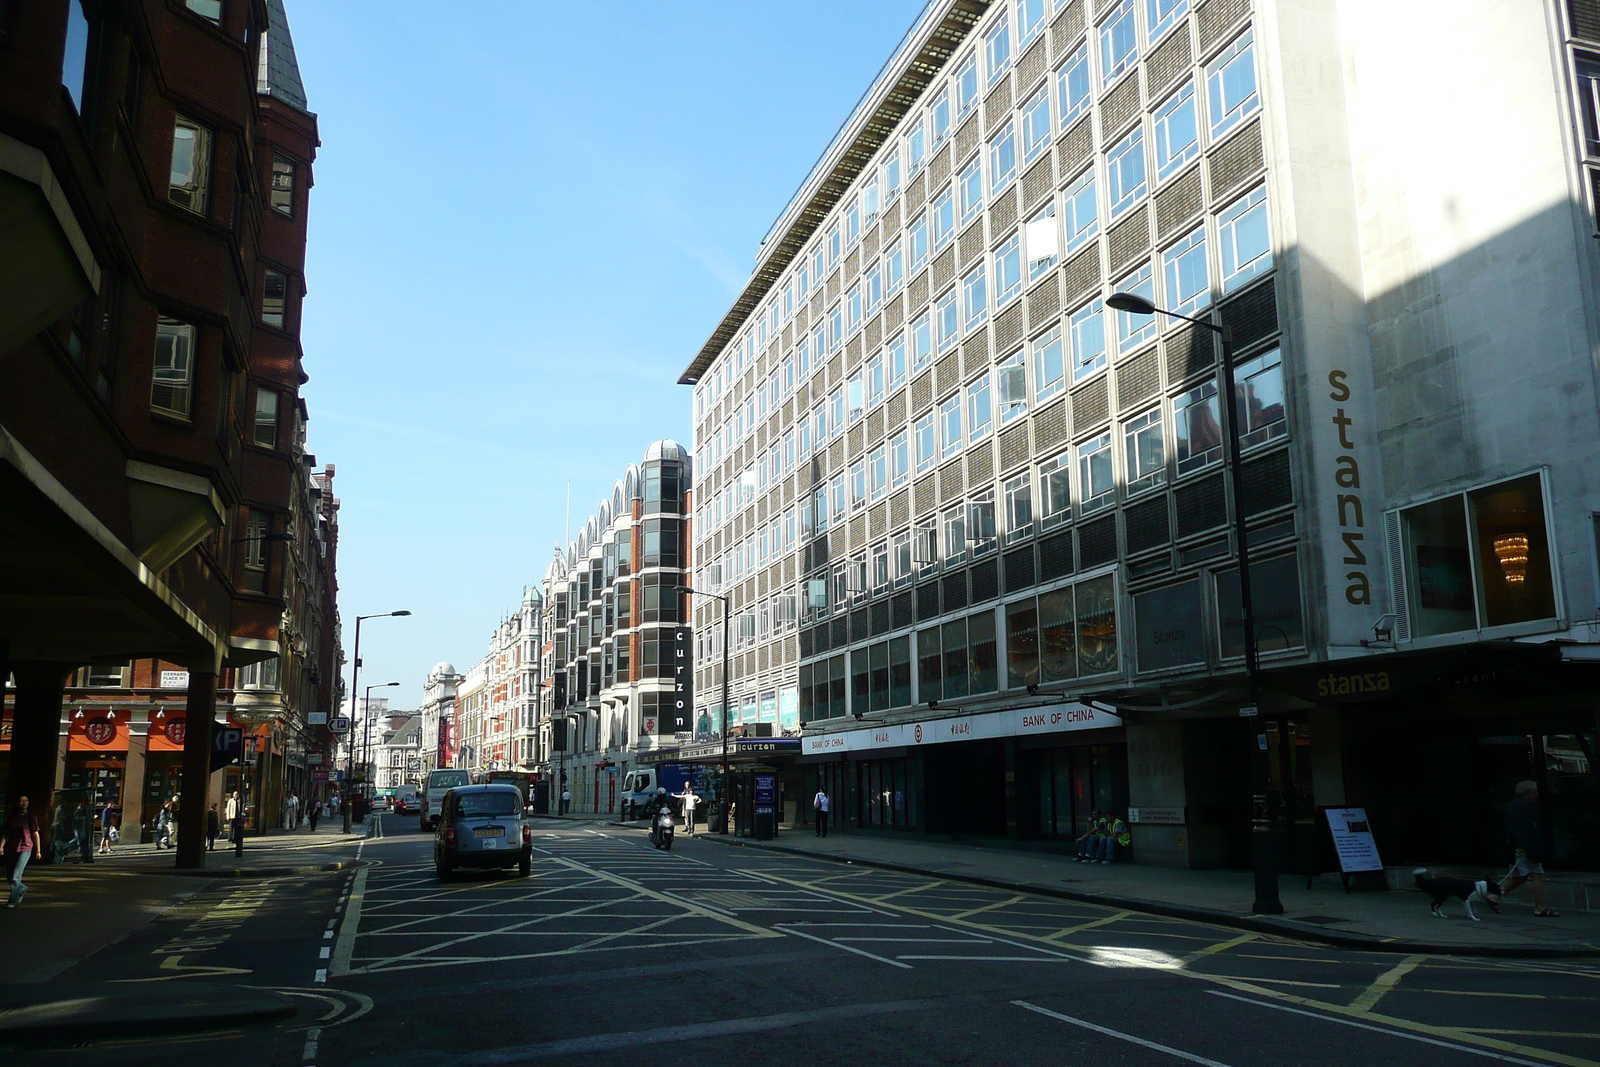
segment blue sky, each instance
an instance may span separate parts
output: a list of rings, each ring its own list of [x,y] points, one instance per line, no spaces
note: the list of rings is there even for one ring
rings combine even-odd
[[[364,625],[362,685],[398,680],[393,706],[415,707],[427,670],[442,659],[464,670],[484,654],[491,629],[542,576],[564,531],[568,480],[576,529],[653,439],[690,440],[690,391],[675,381],[738,293],[766,230],[923,6],[923,0],[842,0],[576,4],[509,0],[487,5],[288,0],[290,26],[323,143],[314,169],[303,327],[311,451],[337,467],[335,490],[342,503],[339,572],[347,657],[356,616],[409,608],[414,616]]]

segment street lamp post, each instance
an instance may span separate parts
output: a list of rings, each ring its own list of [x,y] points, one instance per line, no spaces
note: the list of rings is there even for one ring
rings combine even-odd
[[[1257,717],[1260,667],[1253,601],[1242,472],[1240,422],[1234,375],[1232,341],[1228,327],[1156,307],[1150,300],[1135,293],[1117,292],[1106,300],[1107,307],[1132,315],[1164,315],[1199,325],[1219,336],[1222,347],[1222,387],[1226,417],[1234,534],[1237,544],[1240,602],[1243,627],[1247,701],[1240,714]],[[1255,885],[1254,913],[1281,915],[1284,910],[1279,894],[1275,833],[1268,815],[1268,794],[1270,779],[1269,754],[1251,729],[1251,749],[1254,785],[1252,835],[1252,861]]]
[[[722,807],[721,833],[725,834],[729,832],[728,806],[731,799],[731,789],[728,770],[729,665],[730,646],[729,637],[729,599],[724,596],[707,592],[686,586],[677,586],[674,591],[686,595],[700,595],[714,598],[722,602],[723,640],[721,738],[721,799]]]
[[[372,771],[371,735],[369,722],[371,706],[370,701],[370,693],[373,688],[393,687],[402,684],[396,680],[388,683],[380,683],[365,687],[363,693],[363,758],[364,778]]]
[[[356,617],[351,690],[351,721],[353,726],[356,697],[361,662],[360,655],[360,645],[361,623],[367,619],[386,617],[403,617],[412,614],[408,609]],[[349,788],[353,774],[353,763],[355,738],[347,733],[347,754],[345,778],[341,807],[343,816],[342,823],[343,832],[349,834],[351,827],[351,818]]]

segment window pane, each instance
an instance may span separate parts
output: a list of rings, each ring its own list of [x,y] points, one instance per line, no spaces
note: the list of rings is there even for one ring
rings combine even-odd
[[[1198,123],[1193,82],[1188,82],[1159,107],[1154,116],[1154,132],[1157,178],[1162,180],[1174,173],[1198,154]]]
[[[162,316],[158,320],[151,391],[151,407],[155,409],[187,417],[190,413],[193,364],[194,326]]]
[[[1536,474],[1474,491],[1468,495],[1476,529],[1480,591],[1484,626],[1494,626],[1554,617],[1556,613],[1549,544],[1547,538],[1540,476]]]
[[[1094,171],[1090,170],[1070,186],[1064,195],[1064,221],[1067,238],[1067,248],[1069,252],[1080,247],[1098,234],[1098,206]]]
[[[1070,324],[1072,334],[1074,382],[1105,366],[1107,353],[1104,326],[1104,316],[1097,301],[1081,309],[1072,316]]]
[[[1138,45],[1134,0],[1125,0],[1100,27],[1100,40],[1102,63],[1102,86],[1107,85],[1123,72],[1131,67],[1137,59]]]
[[[1477,626],[1470,551],[1463,497],[1452,496],[1402,511],[1403,534],[1406,548],[1408,598],[1412,636],[1423,637],[1472,629]]]
[[[1120,310],[1115,312],[1118,328],[1118,355],[1125,355],[1156,336],[1159,316],[1153,315],[1140,315]],[[1121,279],[1113,286],[1116,291],[1129,293],[1143,297],[1155,304],[1153,270],[1147,265]]]
[[[1074,604],[1073,591],[1070,587],[1043,594],[1039,599],[1039,625],[1041,656],[1041,680],[1046,683],[1071,679],[1077,676],[1077,647],[1074,620]]]
[[[1144,150],[1144,134],[1142,126],[1135,128],[1107,153],[1108,182],[1111,205],[1110,217],[1115,218],[1141,201],[1147,192]]]
[[[1234,126],[1256,110],[1259,105],[1253,61],[1253,33],[1246,32],[1207,67],[1208,99],[1211,133],[1214,138]]]
[[[1271,268],[1272,260],[1269,219],[1267,215],[1266,190],[1262,186],[1227,208],[1218,215],[1218,229],[1221,251],[1223,292],[1227,292]]]
[[[1165,289],[1164,297],[1167,307],[1174,312],[1193,317],[1210,303],[1207,251],[1204,238],[1204,228],[1202,227],[1163,253],[1163,278]]]
[[[917,636],[918,654],[918,699],[924,702],[941,699],[943,695],[942,682],[942,657],[940,636],[941,632],[938,625],[919,631]]]
[[[264,276],[264,287],[261,320],[266,324],[280,328],[284,327],[287,287],[287,278],[280,272],[268,270]]]
[[[945,698],[954,698],[968,695],[969,689],[967,634],[967,621],[963,619],[947,623],[942,628],[941,642],[943,649],[943,686]]]
[[[1116,670],[1119,662],[1115,610],[1115,594],[1113,576],[1108,575],[1080,583],[1075,587],[1077,614],[1078,647],[1081,673],[1087,675]]]
[[[1280,352],[1274,349],[1239,365],[1235,372],[1238,404],[1242,431],[1241,446],[1248,447],[1273,439],[1286,433],[1282,371]]]
[[[1175,442],[1177,466],[1180,475],[1217,461],[1221,455],[1221,436],[1217,385],[1212,381],[1195,388],[1174,401]]]
[[[253,439],[256,444],[269,448],[276,448],[278,419],[278,392],[258,387],[256,394],[256,400]]]
[[[968,618],[969,667],[970,687],[972,693],[984,693],[997,691],[998,685],[998,662],[996,632],[996,617],[994,611],[986,611]]]
[[[1007,688],[1018,688],[1039,683],[1040,676],[1038,613],[1035,601],[1031,598],[1006,608],[1007,658]]]
[[[1086,110],[1091,101],[1088,42],[1084,42],[1057,73],[1057,93],[1061,127],[1065,128]]]
[[[1041,403],[1059,393],[1064,386],[1065,374],[1063,340],[1060,326],[1058,326],[1033,342],[1033,365],[1036,387],[1035,391],[1036,401]]]
[[[1077,446],[1079,484],[1082,495],[1082,508],[1085,513],[1107,506],[1113,502],[1115,485],[1114,478],[1110,434],[1106,433]]]

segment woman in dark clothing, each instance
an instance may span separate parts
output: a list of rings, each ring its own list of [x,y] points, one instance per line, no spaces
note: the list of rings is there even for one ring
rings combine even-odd
[[[3,853],[7,877],[10,884],[7,908],[17,908],[28,889],[23,881],[24,872],[30,859],[37,853],[41,846],[41,828],[38,820],[29,810],[29,797],[21,796],[17,800],[12,817],[6,822],[4,838]]]

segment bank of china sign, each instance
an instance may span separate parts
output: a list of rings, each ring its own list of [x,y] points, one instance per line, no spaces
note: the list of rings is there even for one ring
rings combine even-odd
[[[1123,722],[1119,716],[1076,702],[1066,703],[836,732],[803,737],[803,755],[901,747],[1015,736],[1031,736],[1121,726]]]

